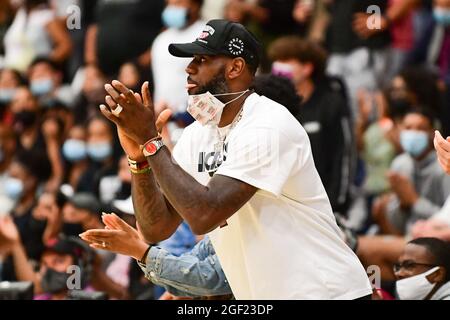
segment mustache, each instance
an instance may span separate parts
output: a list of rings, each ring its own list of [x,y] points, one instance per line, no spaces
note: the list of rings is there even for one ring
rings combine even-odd
[[[198,83],[196,81],[192,80],[193,79],[189,76],[188,78],[187,76],[187,82],[190,83],[198,85]]]

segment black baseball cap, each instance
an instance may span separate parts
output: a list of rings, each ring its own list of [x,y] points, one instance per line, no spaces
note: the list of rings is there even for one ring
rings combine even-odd
[[[74,241],[67,237],[60,237],[51,239],[46,243],[45,248],[46,250],[57,253],[58,254],[64,254],[71,255],[75,260],[79,258],[82,254],[83,252],[83,248]]]
[[[101,208],[101,204],[93,194],[84,192],[79,192],[81,193],[77,193],[70,198],[69,198],[68,202],[72,204],[75,208],[83,210],[86,210],[91,213],[95,213],[100,214]]]
[[[180,57],[192,57],[195,55],[223,55],[233,57],[241,57],[245,59],[247,63],[253,66],[258,66],[260,61],[261,45],[254,35],[241,24],[221,19],[215,19],[208,22],[199,37],[193,43],[175,44],[169,44],[169,51],[173,56]]]

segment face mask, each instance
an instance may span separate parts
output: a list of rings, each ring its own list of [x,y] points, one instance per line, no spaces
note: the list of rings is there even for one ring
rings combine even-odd
[[[439,267],[435,267],[430,270],[421,274],[400,280],[396,281],[396,288],[398,296],[402,300],[422,300],[429,294],[436,284],[429,282],[426,277],[439,269]]]
[[[86,144],[84,141],[75,139],[68,139],[63,145],[62,151],[64,158],[68,160],[70,162],[76,162],[84,159],[87,157]]]
[[[411,156],[416,157],[420,156],[427,149],[429,145],[429,136],[426,132],[413,130],[402,130],[400,134],[400,142],[402,147],[404,151],[410,154]]]
[[[100,143],[88,143],[87,146],[87,152],[88,156],[94,160],[99,162],[103,161],[108,158],[112,155],[112,148],[111,143],[107,142],[102,142]]]
[[[434,18],[437,23],[444,26],[449,26],[450,24],[450,9],[449,9],[437,7],[435,9],[434,7],[433,14]]]
[[[187,23],[188,10],[187,9],[183,7],[173,6],[167,6],[164,10],[162,14],[162,18],[163,22],[168,28],[172,28],[181,29],[185,27]]]
[[[14,116],[14,120],[15,126],[18,126],[20,131],[27,128],[32,127],[35,123],[37,119],[37,115],[35,112],[29,111],[23,111],[16,113]]]
[[[218,125],[220,121],[223,110],[225,106],[237,100],[247,93],[250,90],[245,90],[245,91],[233,93],[219,94],[213,95],[209,92],[202,94],[189,96],[188,101],[188,106],[187,111],[190,115],[204,126],[207,125]],[[215,97],[220,96],[224,96],[235,95],[239,93],[238,97],[226,103],[222,102]]]
[[[40,80],[36,80],[32,82],[30,87],[32,94],[36,96],[40,96],[45,95],[49,93],[53,90],[53,80],[51,79],[44,79]]]
[[[291,80],[295,79],[294,78],[294,68],[289,64],[278,62],[274,62],[272,66],[272,69],[271,73],[276,76],[287,78]]]
[[[47,225],[47,220],[40,220],[36,219],[32,216],[29,221],[29,226],[31,233],[32,233],[40,238],[41,238],[44,232]]]
[[[70,274],[63,272],[58,272],[52,269],[48,268],[43,276],[41,281],[41,285],[43,292],[48,293],[52,293],[52,294],[61,292],[62,291],[68,289],[67,285],[67,281],[70,275]]]
[[[17,89],[0,89],[0,103],[9,104],[12,100],[17,91]]]
[[[15,178],[9,177],[4,184],[4,191],[5,193],[11,200],[16,201],[18,200],[22,197],[24,189],[23,182],[20,180]]]
[[[78,223],[63,223],[61,232],[65,235],[67,236],[71,236],[78,237],[79,235],[80,234],[84,232],[84,230],[82,224]]]

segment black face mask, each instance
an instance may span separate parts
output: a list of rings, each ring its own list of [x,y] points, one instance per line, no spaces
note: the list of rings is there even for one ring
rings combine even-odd
[[[47,220],[41,220],[35,219],[32,215],[29,222],[29,227],[32,234],[37,238],[41,239],[47,225]]]
[[[64,223],[62,227],[62,233],[67,236],[71,236],[78,237],[79,235],[80,234],[84,232],[84,230],[82,224],[76,223]]]
[[[35,112],[29,111],[22,111],[15,114],[14,115],[14,124],[16,128],[17,126],[19,130],[23,130],[32,127],[35,123],[37,119],[37,115]]]
[[[43,276],[41,281],[41,285],[43,292],[48,293],[54,294],[68,289],[67,285],[67,281],[70,275],[69,273],[62,272],[58,272],[53,269],[48,268]]]

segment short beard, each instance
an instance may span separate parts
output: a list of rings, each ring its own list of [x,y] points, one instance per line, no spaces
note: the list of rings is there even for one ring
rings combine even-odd
[[[228,86],[226,82],[225,73],[225,66],[223,66],[213,78],[207,83],[205,85],[199,86],[196,94],[203,94],[207,92],[209,92],[214,95],[217,94],[224,94],[229,92],[229,90]]]

